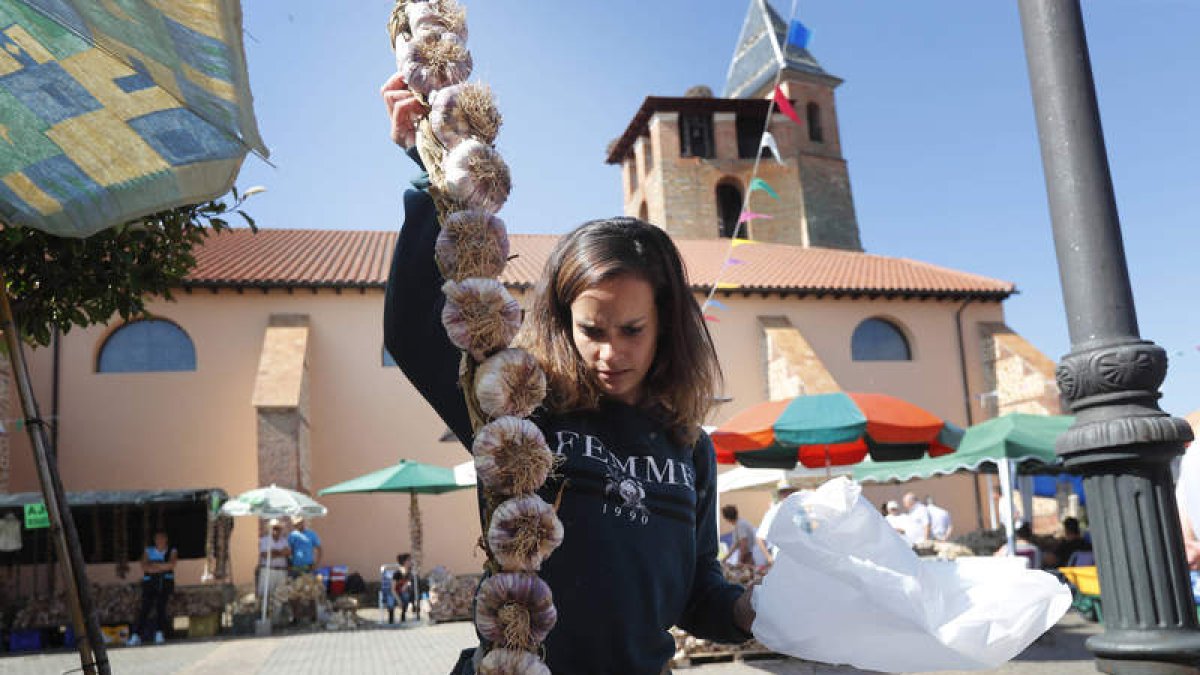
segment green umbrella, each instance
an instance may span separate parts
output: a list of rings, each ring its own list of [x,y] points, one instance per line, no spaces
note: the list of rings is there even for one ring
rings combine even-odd
[[[469,487],[456,483],[453,469],[402,459],[398,464],[351,479],[319,491],[319,495],[352,493],[391,492],[406,492],[414,494],[439,494]]]
[[[1055,449],[1056,440],[1074,423],[1074,417],[1009,413],[968,428],[954,454],[931,458],[902,462],[882,463],[867,461],[854,467],[854,478],[861,482],[903,481],[953,473],[962,470],[977,471],[986,463],[998,466],[1002,500],[1009,505],[1005,526],[1010,554],[1015,555],[1012,498],[1012,467],[1024,464],[1035,467],[1042,467],[1055,464],[1059,461]]]
[[[967,428],[956,452],[938,457],[899,462],[876,462],[867,460],[853,467],[854,479],[860,482],[876,482],[903,481],[953,473],[964,470],[977,471],[985,464],[997,464],[1003,459],[1018,464],[1031,462],[1042,465],[1051,465],[1059,461],[1054,449],[1057,438],[1068,429],[1075,419],[1070,416],[1054,416],[1010,413]]]
[[[439,494],[472,487],[456,482],[453,469],[402,459],[398,464],[351,479],[319,491],[319,495],[356,493],[403,492],[410,493],[410,536],[415,577],[419,574],[422,544],[422,529],[418,498],[418,494]],[[418,607],[420,599],[419,583],[416,589]]]

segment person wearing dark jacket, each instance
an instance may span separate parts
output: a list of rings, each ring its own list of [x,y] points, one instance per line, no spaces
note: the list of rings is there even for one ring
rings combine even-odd
[[[542,565],[540,575],[550,586],[559,618],[543,644],[546,663],[555,674],[609,673],[659,675],[675,652],[669,628],[676,624],[695,636],[722,642],[745,642],[754,618],[750,591],[726,582],[717,559],[716,472],[713,444],[700,428],[722,380],[711,338],[689,287],[677,249],[663,230],[629,217],[588,222],[561,238],[549,259],[517,343],[537,358],[546,374],[549,395],[532,417],[561,463],[539,493],[551,504],[560,499],[557,513],[566,531],[562,545]],[[440,227],[424,176],[404,196],[404,221],[391,264],[384,310],[385,345],[406,376],[468,449],[474,436],[458,380],[459,352],[449,341],[440,320],[444,299],[432,251]],[[397,73],[383,87],[395,143],[411,146],[417,103]]]

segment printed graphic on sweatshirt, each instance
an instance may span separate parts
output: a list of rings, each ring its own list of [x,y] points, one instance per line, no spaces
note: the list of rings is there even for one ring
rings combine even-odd
[[[552,449],[557,455],[584,460],[584,465],[591,465],[603,473],[602,508],[604,514],[634,523],[647,524],[652,515],[659,514],[682,520],[690,520],[693,501],[678,495],[655,494],[649,497],[649,501],[659,500],[665,503],[660,508],[648,504],[647,485],[668,485],[680,487],[695,494],[695,475],[693,466],[681,459],[632,454],[622,457],[608,450],[598,438],[577,432],[561,430],[555,432]]]
[[[644,503],[646,492],[641,481],[625,473],[616,464],[606,464],[607,472],[604,491],[606,497],[617,500],[618,504],[614,509],[613,514],[619,517],[624,515],[632,521],[639,521],[643,524],[648,523],[650,513]],[[608,505],[606,502],[605,507],[606,514]]]

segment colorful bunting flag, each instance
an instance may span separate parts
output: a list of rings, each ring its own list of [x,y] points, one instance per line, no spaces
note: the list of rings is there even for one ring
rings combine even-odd
[[[760,144],[760,148],[766,148],[770,150],[773,155],[775,160],[780,164],[784,164],[782,157],[775,139],[773,135],[768,131],[764,131]]]
[[[741,238],[736,238],[731,241],[731,245],[735,248],[739,246],[755,244],[753,240]]]
[[[787,38],[787,45],[794,46],[802,49],[806,49],[809,43],[812,34],[811,30],[798,20],[793,19],[790,23]]]
[[[802,124],[801,120],[790,102],[784,94],[781,88],[777,85],[774,92],[774,100],[776,105],[779,110],[797,124]]]
[[[742,259],[730,258],[727,261],[727,265],[740,265],[746,263]]]
[[[738,223],[746,223],[756,219],[770,219],[774,216],[767,214],[755,212],[747,209],[742,211],[739,217]]]
[[[707,321],[714,322],[718,322],[721,320],[713,315],[705,314],[703,318]]]
[[[719,282],[715,285],[717,289],[733,289],[740,288],[739,284],[728,282]]]
[[[706,302],[706,306],[710,306],[714,308],[724,310],[728,309],[726,305],[715,299],[711,299]]]
[[[766,181],[761,178],[756,177],[751,180],[749,187],[750,191],[760,190],[766,192],[771,197],[775,199],[779,199],[778,195],[770,185]]]

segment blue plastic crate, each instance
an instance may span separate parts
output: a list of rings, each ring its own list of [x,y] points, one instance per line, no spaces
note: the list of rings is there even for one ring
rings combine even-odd
[[[9,637],[9,650],[13,652],[38,651],[42,649],[42,631],[34,629],[16,630],[12,631]]]

